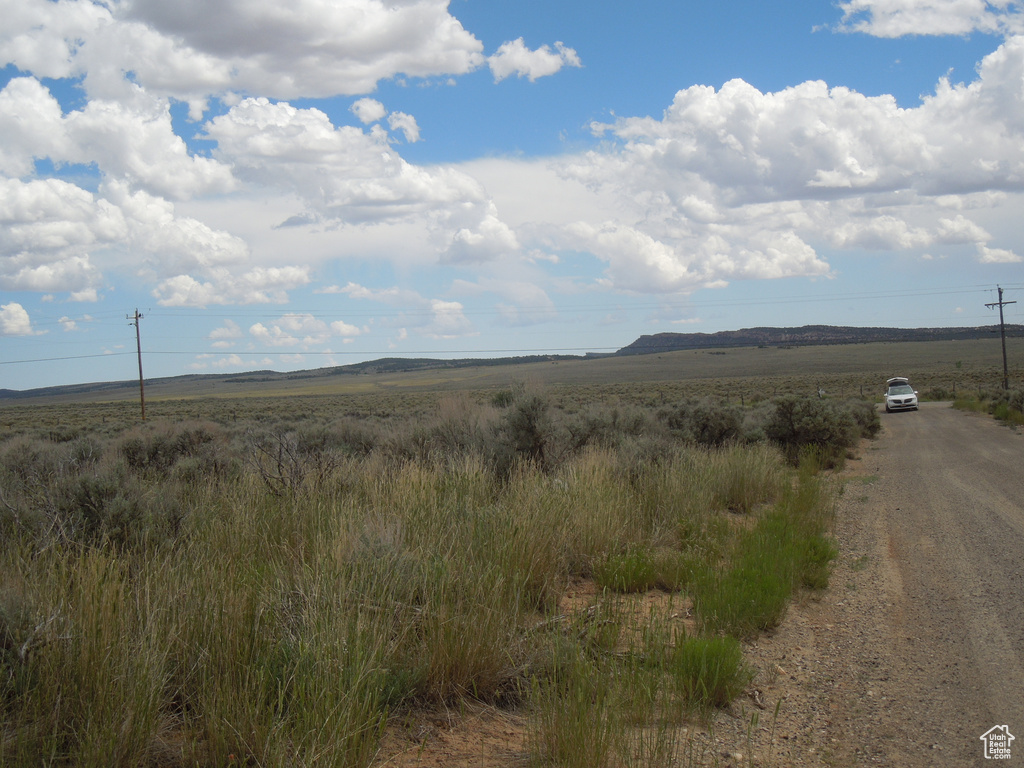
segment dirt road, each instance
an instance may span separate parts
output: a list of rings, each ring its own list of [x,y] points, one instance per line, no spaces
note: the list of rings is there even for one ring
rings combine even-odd
[[[979,415],[955,411],[945,404],[928,404],[915,412],[882,415],[883,432],[851,467],[839,511],[837,532],[843,554],[829,590],[820,601],[796,607],[778,636],[766,639],[755,652],[764,666],[775,662],[786,674],[768,693],[784,698],[773,749],[773,764],[931,766],[988,766],[981,736],[994,726],[1006,725],[1015,737],[1007,765],[1024,764],[1024,436]]]
[[[864,566],[862,579],[850,581],[861,594],[838,605],[840,621],[854,625],[861,620],[872,632],[854,633],[843,652],[858,675],[835,706],[857,712],[859,699],[863,715],[835,723],[843,743],[896,765],[984,765],[982,734],[995,725],[1006,725],[1019,739],[1010,759],[1024,763],[1024,437],[981,416],[956,411],[943,404],[924,404],[919,412],[883,414],[884,434],[869,447],[862,462],[865,475],[846,490],[840,531],[847,552],[855,555],[850,568]]]

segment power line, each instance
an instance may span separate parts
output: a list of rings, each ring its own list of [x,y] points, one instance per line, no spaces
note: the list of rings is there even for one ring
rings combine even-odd
[[[54,357],[31,359],[4,361],[0,361],[0,365],[49,362],[111,357],[129,355],[130,352],[112,352],[106,353]],[[194,353],[182,353],[175,354],[192,354]]]

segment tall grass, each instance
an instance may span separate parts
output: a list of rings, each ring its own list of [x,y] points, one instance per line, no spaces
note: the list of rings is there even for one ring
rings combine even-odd
[[[687,636],[664,615],[652,616],[639,628],[626,626],[621,604],[613,599],[600,614],[587,613],[601,630],[599,636],[582,628],[588,642],[581,644],[556,643],[546,673],[534,679],[532,693],[532,755],[536,764],[584,766],[675,766],[692,757],[696,748],[684,726],[691,718],[705,719],[714,708],[725,706],[742,693],[754,674],[744,661],[741,646],[735,638],[716,636]]]
[[[21,436],[0,447],[0,766],[309,765],[355,768],[374,764],[390,714],[417,707],[452,706],[467,697],[534,712],[533,750],[539,762],[610,764],[670,763],[683,747],[672,727],[694,709],[721,706],[743,689],[746,673],[731,639],[778,622],[795,585],[822,586],[834,550],[827,537],[830,496],[811,467],[794,483],[778,448],[765,444],[710,447],[674,442],[658,431],[657,419],[633,412],[559,432],[558,419],[532,395],[513,394],[506,405],[488,405],[478,414],[465,401],[450,401],[427,422],[392,430],[367,449],[367,434],[346,421],[334,437],[307,427],[263,426],[259,444],[290,452],[285,475],[254,450],[252,423],[228,427],[211,422],[141,428],[124,436],[77,434],[59,442]],[[691,593],[705,634],[689,639],[654,618],[639,644],[625,637],[621,594],[651,589]],[[605,588],[589,611],[566,614],[562,598],[570,585],[589,577]],[[524,419],[543,432],[543,452],[509,434]],[[504,430],[498,457],[478,439],[492,428]],[[750,610],[751,595],[768,606]]]
[[[5,732],[2,756],[13,764],[27,764],[42,759],[85,766],[132,766],[141,764],[158,725],[162,690],[165,684],[166,638],[158,632],[159,607],[131,588],[126,565],[102,551],[72,556],[50,552],[30,562],[22,561],[26,581],[34,582],[33,593],[47,597],[44,607],[36,612],[16,656],[6,661],[24,668],[4,669],[16,683],[8,692],[6,713],[19,726]]]
[[[787,490],[772,509],[760,517],[753,527],[741,531],[735,540],[732,553],[721,565],[709,567],[700,575],[694,597],[695,608],[701,625],[708,631],[721,632],[738,637],[750,637],[778,625],[785,616],[794,588],[801,586],[822,589],[827,586],[832,561],[838,553],[828,534],[834,513],[834,499],[832,489],[817,471],[816,461],[809,457],[800,470],[795,486]]]
[[[624,724],[621,718],[624,709],[615,706],[613,683],[614,677],[596,661],[581,653],[577,647],[570,646],[556,652],[550,678],[533,681],[532,699],[535,710],[531,750],[537,764],[584,768],[600,768],[609,765]]]
[[[667,666],[674,685],[685,701],[693,706],[706,709],[725,706],[742,693],[752,675],[744,663],[742,649],[738,641],[731,637],[694,637],[680,639],[668,655]]]

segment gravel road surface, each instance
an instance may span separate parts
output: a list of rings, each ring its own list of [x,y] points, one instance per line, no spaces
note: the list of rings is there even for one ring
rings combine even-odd
[[[895,765],[985,765],[981,735],[995,725],[1006,725],[1021,741],[1011,745],[1011,761],[1024,764],[1024,436],[982,416],[956,411],[944,404],[923,404],[920,411],[882,415],[884,434],[868,448],[862,462],[862,478],[849,484],[841,508],[840,534],[853,559],[850,568],[864,567],[865,584],[851,582],[861,594],[836,606],[848,631],[864,620],[867,633],[854,634],[845,650],[858,677],[835,706],[864,713],[834,724],[853,754]]]
[[[764,702],[783,701],[774,727],[765,725],[768,713],[762,713],[760,745],[753,741],[754,762],[766,765],[818,765],[963,766],[988,765],[981,736],[993,727],[1006,725],[1016,739],[1010,743],[1011,757],[997,764],[1024,765],[1024,435],[981,415],[956,411],[944,403],[925,403],[918,412],[881,414],[883,429],[878,438],[865,444],[859,460],[850,463],[836,524],[842,555],[825,596],[796,606],[779,632],[758,642],[750,653],[761,669],[778,669],[779,676],[764,686]]]

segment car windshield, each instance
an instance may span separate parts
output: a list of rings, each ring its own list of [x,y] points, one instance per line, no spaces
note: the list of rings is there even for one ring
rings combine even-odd
[[[898,395],[913,394],[913,388],[908,384],[894,384],[889,388],[888,393],[891,395]]]

